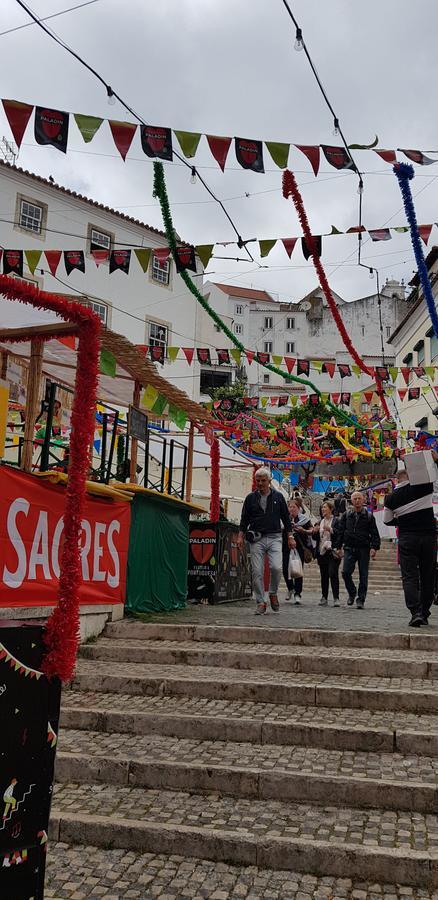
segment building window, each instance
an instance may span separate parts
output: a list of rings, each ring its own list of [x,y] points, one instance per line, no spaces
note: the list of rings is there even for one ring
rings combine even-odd
[[[361,404],[361,409],[362,413],[366,413],[368,411],[369,407],[368,403],[365,401],[364,400]]]
[[[293,317],[287,317],[286,322],[286,326],[287,330],[294,330],[295,328],[295,318]]]
[[[213,389],[226,386],[231,384],[231,373],[229,372],[206,370],[201,369],[200,376],[200,393],[208,395]]]
[[[237,335],[241,335],[243,332],[243,328],[241,324],[235,324],[234,327],[234,333]]]
[[[294,342],[286,342],[286,353],[294,353],[295,347],[295,346]]]
[[[264,329],[271,329],[273,326],[273,318],[268,316],[264,318]]]
[[[424,340],[420,340],[414,347],[414,349],[417,353],[417,365],[422,365],[424,361],[425,357],[425,347]]]
[[[430,362],[434,361],[438,355],[438,339],[434,332],[432,327],[425,335],[430,338]]]
[[[269,384],[270,382],[270,376],[268,374],[264,374],[263,377],[263,383],[265,384]]]
[[[170,280],[170,261],[169,259],[162,263],[159,260],[154,253],[152,264],[152,280],[164,285],[168,285]]]
[[[89,223],[87,231],[88,253],[94,250],[105,250],[112,251],[114,244],[114,234],[105,231]]]
[[[388,340],[390,338],[391,334],[391,326],[386,326],[386,339]]]
[[[98,315],[102,322],[106,325],[108,317],[108,308],[106,304],[96,301],[90,299],[89,304],[92,310]]]
[[[243,315],[243,305],[239,304],[237,304],[235,308],[235,311],[236,315]]]
[[[365,335],[365,327],[363,324],[361,327],[361,336],[364,337]]]
[[[41,203],[36,201],[31,198],[18,194],[16,202],[15,227],[19,230],[30,232],[35,236],[43,238],[47,220],[47,204]]]
[[[168,328],[161,323],[149,322],[149,332],[148,343],[149,347],[163,347],[165,355],[167,350],[168,332]]]
[[[272,351],[272,342],[271,342],[267,341],[269,342],[264,342],[264,352],[267,353],[271,353]]]
[[[412,353],[408,353],[403,359],[402,361],[405,367],[406,366],[411,366],[413,359],[413,355]]]

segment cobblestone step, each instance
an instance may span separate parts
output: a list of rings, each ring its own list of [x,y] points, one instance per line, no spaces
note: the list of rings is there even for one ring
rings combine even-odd
[[[365,709],[310,707],[297,707],[264,703],[164,696],[137,696],[126,694],[70,691],[63,694],[61,723],[66,728],[90,730],[108,733],[117,732],[134,735],[157,734],[204,740],[240,741],[258,744],[298,745],[331,749],[412,753],[438,757],[438,717],[391,711],[372,711]]]
[[[261,669],[298,673],[361,675],[383,677],[408,677],[426,679],[438,679],[438,654],[425,651],[384,651],[378,648],[355,648],[348,652],[347,648],[319,648],[316,654],[314,648],[298,647],[277,647],[261,643],[239,647],[230,642],[216,642],[213,647],[209,642],[197,642],[195,646],[192,641],[122,640],[101,639],[98,643],[85,645],[80,648],[80,657],[88,659],[159,665],[178,664],[198,666],[211,666],[249,670]]]
[[[434,814],[382,811],[378,809],[362,810],[352,807],[338,808],[331,806],[319,807],[304,803],[239,799],[214,795],[205,796],[197,794],[110,785],[73,783],[57,785],[55,792],[50,833],[53,840],[96,847],[128,849],[132,851],[192,856],[240,865],[303,872],[311,875],[385,883],[393,880],[396,871],[399,883],[430,889],[438,886],[438,817]]]
[[[120,692],[137,695],[177,695],[205,697],[228,700],[246,700],[271,703],[282,703],[305,706],[341,707],[398,710],[420,713],[438,713],[438,681],[408,677],[392,678],[305,674],[295,675],[285,672],[274,672],[265,670],[249,671],[203,666],[152,665],[80,659],[73,685],[78,690],[106,692]]]
[[[135,737],[135,743],[124,733],[105,734],[101,732],[63,729],[60,738],[60,751],[57,758],[57,780],[133,785],[149,788],[187,790],[201,793],[215,791],[232,796],[259,799],[276,799],[323,803],[337,806],[352,805],[369,808],[378,805],[385,809],[437,812],[438,759],[395,753],[368,753],[326,749],[323,755],[319,748],[313,748],[267,744],[262,748],[251,743],[172,738],[154,734]]]
[[[238,644],[273,644],[277,646],[339,647],[343,649],[362,647],[392,649],[438,651],[438,634],[412,631],[405,634],[381,633],[374,631],[349,631],[306,628],[292,628],[272,627],[268,629],[263,627],[264,617],[259,618],[260,625],[215,625],[144,623],[134,619],[111,623],[106,626],[105,637],[127,640],[169,640],[201,642],[226,642]],[[366,630],[366,619],[363,626]]]
[[[79,897],[99,896],[106,900],[122,899],[147,900],[152,897],[162,900],[226,900],[230,898],[234,900],[280,900],[421,900],[438,900],[438,894],[432,891],[393,884],[379,884],[346,878],[321,877],[284,870],[262,869],[255,866],[237,866],[175,855],[166,856],[154,853],[143,853],[118,849],[106,850],[99,847],[72,846],[62,843],[51,845],[47,863],[46,898],[75,900]]]

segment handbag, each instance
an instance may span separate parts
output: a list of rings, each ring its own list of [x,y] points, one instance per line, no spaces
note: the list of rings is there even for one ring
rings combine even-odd
[[[308,564],[312,562],[314,558],[313,552],[309,547],[305,545],[302,539],[301,535],[295,534],[294,536],[296,541],[300,541],[299,542],[303,550],[303,557],[304,563]]]
[[[288,579],[301,578],[303,575],[303,568],[301,560],[299,555],[296,549],[292,549],[289,554],[288,571]]]

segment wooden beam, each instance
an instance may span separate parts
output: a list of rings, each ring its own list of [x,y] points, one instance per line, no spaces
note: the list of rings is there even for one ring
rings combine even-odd
[[[17,328],[4,328],[0,329],[0,340],[11,342],[17,339],[28,337],[30,341],[33,337],[38,337],[48,340],[55,335],[64,336],[74,334],[78,332],[78,327],[76,323],[60,322],[61,323],[45,324],[34,326],[25,326]]]
[[[138,440],[132,437],[131,442],[130,465],[130,483],[137,484],[137,468],[138,446]],[[138,409],[140,405],[140,397],[141,385],[139,381],[135,381],[133,396],[133,406]]]
[[[31,340],[31,354],[28,378],[26,401],[25,414],[24,440],[21,467],[26,472],[31,472],[32,468],[34,435],[35,422],[38,414],[38,404],[42,370],[43,352],[43,341],[35,337]]]
[[[194,441],[194,423],[190,422],[188,445],[187,463],[186,484],[185,498],[187,502],[191,502],[192,492],[193,470]]]

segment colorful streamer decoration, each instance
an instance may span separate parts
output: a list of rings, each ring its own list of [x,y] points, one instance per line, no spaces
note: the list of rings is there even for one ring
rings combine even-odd
[[[347,331],[334,299],[323,267],[320,258],[320,249],[311,233],[306,213],[301,195],[294,175],[290,170],[286,170],[283,175],[283,194],[284,198],[292,197],[312,260],[319,279],[320,284],[344,344],[351,356],[362,371],[370,377],[374,377],[374,372],[365,364],[353,345]],[[385,414],[389,418],[389,410],[381,386],[377,380],[377,389]]]
[[[426,300],[435,335],[438,337],[438,317],[435,302],[425,260],[418,227],[411,189],[409,183],[414,177],[414,170],[412,165],[404,163],[398,163],[393,168],[395,174],[398,180],[403,200],[406,216],[410,227],[411,235],[411,239],[423,293]]]

